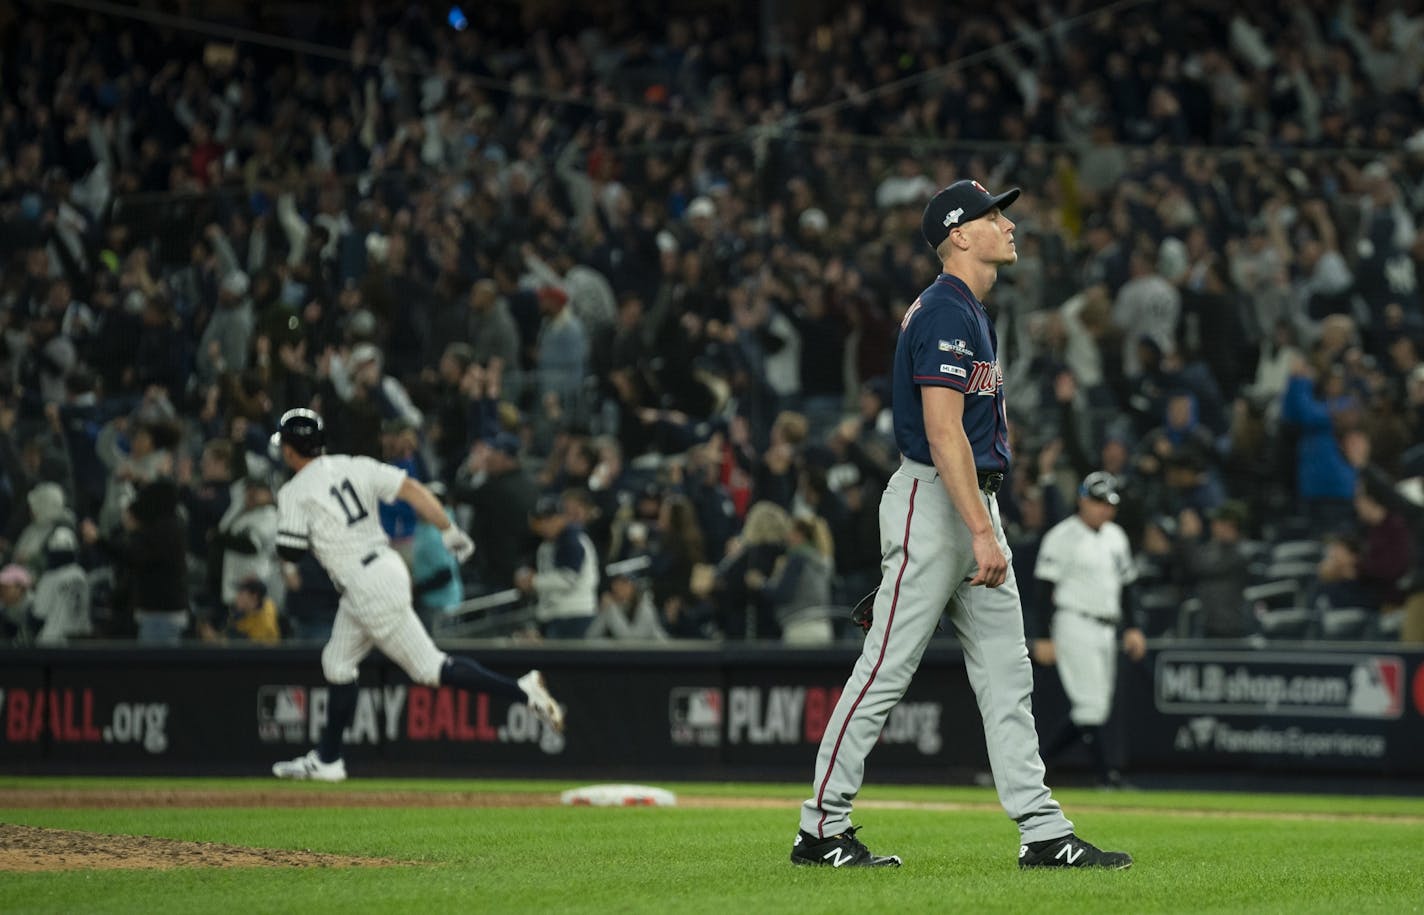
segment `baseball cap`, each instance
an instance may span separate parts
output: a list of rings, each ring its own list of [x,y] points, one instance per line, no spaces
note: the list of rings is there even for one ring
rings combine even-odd
[[[1244,528],[1247,517],[1247,506],[1239,500],[1228,500],[1211,511],[1210,520],[1220,520],[1232,522],[1239,528]]]
[[[710,199],[704,196],[699,196],[690,202],[685,212],[688,218],[711,218],[715,216],[716,212],[716,206]]]
[[[547,299],[562,304],[566,304],[569,300],[569,296],[566,290],[559,286],[550,284],[539,287],[536,294],[542,299]]]
[[[241,297],[246,295],[250,287],[250,282],[247,274],[240,270],[236,270],[226,275],[221,284],[221,290],[235,297]]]
[[[1391,172],[1388,166],[1385,162],[1377,160],[1366,165],[1361,171],[1361,175],[1367,179],[1378,180],[1389,180]]]
[[[381,363],[382,353],[374,344],[362,343],[351,348],[349,359],[349,364],[353,369],[357,366],[369,362]]]
[[[1113,475],[1104,471],[1100,471],[1088,475],[1083,481],[1079,489],[1079,495],[1116,506],[1121,501],[1117,488],[1117,480]]]
[[[816,232],[825,232],[829,225],[829,220],[824,211],[818,208],[812,207],[803,211],[798,218],[798,224],[801,228]]]
[[[521,442],[517,435],[510,432],[499,432],[490,439],[489,444],[492,449],[502,452],[510,457],[518,457],[521,447]]]
[[[367,338],[375,334],[377,327],[376,317],[369,310],[359,309],[352,313],[348,323],[348,329],[351,335],[356,338]],[[369,355],[365,358],[378,358],[378,351],[373,355]],[[354,363],[357,356],[353,348],[352,358]],[[370,350],[375,351],[375,346],[369,346]]]
[[[548,518],[562,513],[562,507],[559,497],[555,495],[544,495],[537,500],[530,512],[530,517],[535,519]]]
[[[58,552],[77,552],[79,548],[79,541],[74,531],[70,527],[60,526],[54,529],[45,543],[46,550]]]
[[[0,569],[0,585],[13,585],[23,587],[30,587],[32,583],[31,575],[25,567],[14,562]]]
[[[976,180],[965,179],[953,183],[939,191],[931,198],[922,215],[922,235],[933,250],[937,249],[947,237],[952,228],[981,217],[994,208],[1007,209],[1019,196],[1021,192],[1017,187],[998,195],[991,195],[985,187]]]

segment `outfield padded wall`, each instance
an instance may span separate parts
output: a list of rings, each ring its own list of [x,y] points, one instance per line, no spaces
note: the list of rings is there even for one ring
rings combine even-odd
[[[596,778],[805,778],[821,734],[855,656],[854,649],[812,650],[748,647],[718,649],[498,648],[472,644],[445,646],[514,676],[538,666],[569,713],[567,734],[551,733],[529,711],[483,694],[417,686],[379,656],[363,666],[358,714],[348,734],[348,764],[354,772],[373,775],[554,775]],[[326,692],[315,647],[154,649],[86,647],[0,652],[0,772],[95,774],[256,774],[311,747],[325,718]],[[1124,765],[1135,772],[1368,773],[1424,778],[1424,652],[1376,646],[1259,651],[1179,642],[1121,670],[1112,742]],[[976,704],[957,647],[934,645],[905,697],[892,713],[868,764],[880,779],[939,781],[974,778],[988,769]],[[1053,669],[1036,668],[1035,710],[1044,733],[1061,722],[1067,705]]]

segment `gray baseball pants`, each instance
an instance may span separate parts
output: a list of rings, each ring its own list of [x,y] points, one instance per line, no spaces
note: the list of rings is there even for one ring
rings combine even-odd
[[[1032,678],[1017,587],[1011,564],[1006,581],[995,589],[967,585],[975,570],[970,534],[933,467],[906,459],[887,485],[879,509],[882,550],[882,584],[875,599],[873,625],[823,735],[816,762],[812,796],[802,806],[800,827],[818,838],[838,834],[851,825],[851,808],[864,779],[864,760],[877,741],[890,710],[901,700],[943,613],[947,608],[959,639],[983,721],[991,769],[1002,806],[1019,827],[1022,843],[1062,837],[1074,829],[1046,786],[1031,706]],[[1000,546],[1010,556],[995,498],[983,494]]]

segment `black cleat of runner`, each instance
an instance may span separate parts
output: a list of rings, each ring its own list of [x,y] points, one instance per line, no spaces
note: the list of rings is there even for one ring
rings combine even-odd
[[[1018,863],[1020,868],[1094,868],[1114,870],[1124,870],[1130,868],[1133,862],[1132,856],[1124,852],[1104,851],[1070,833],[1064,837],[1020,846]]]
[[[794,843],[790,858],[793,864],[806,866],[857,867],[900,867],[902,862],[899,856],[893,855],[886,856],[874,855],[855,836],[858,827],[849,827],[845,832],[822,839],[817,838],[804,830],[799,830]]]

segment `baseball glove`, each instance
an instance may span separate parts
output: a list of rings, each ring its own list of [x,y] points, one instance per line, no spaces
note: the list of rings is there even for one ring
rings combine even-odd
[[[874,600],[878,591],[878,586],[860,599],[851,612],[851,621],[865,633],[869,632],[873,623],[873,610]]]

